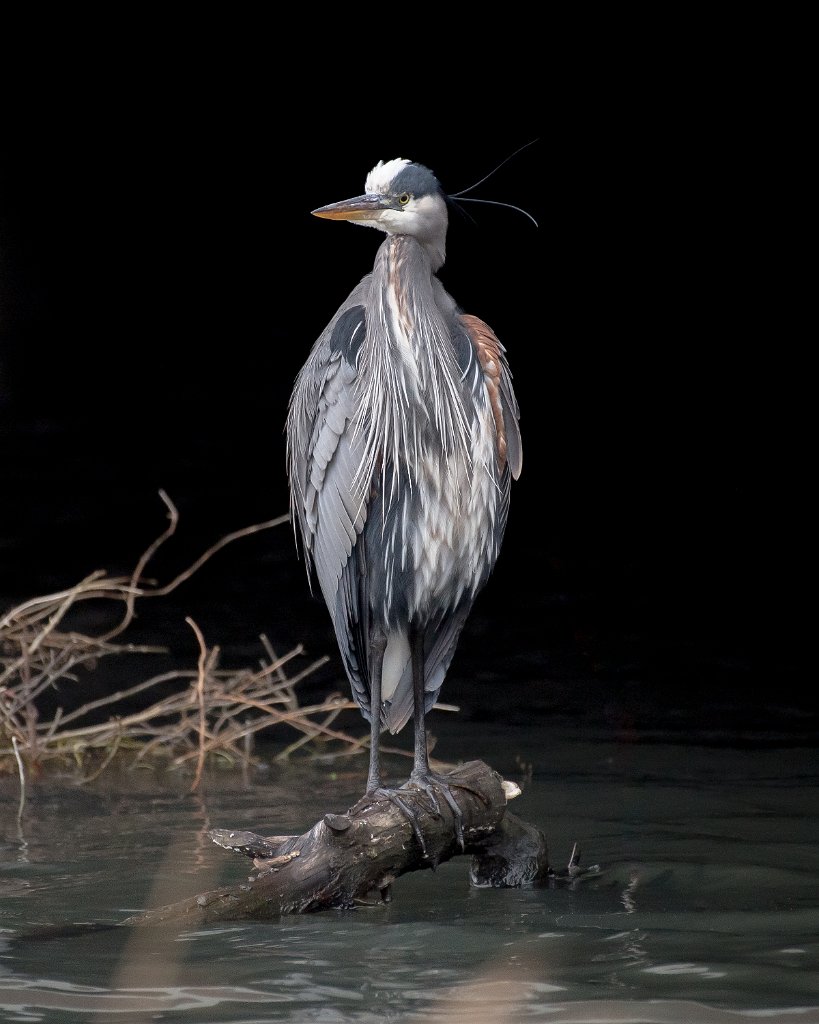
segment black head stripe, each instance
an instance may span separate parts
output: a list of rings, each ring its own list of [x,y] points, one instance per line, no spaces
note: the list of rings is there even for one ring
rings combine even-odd
[[[413,163],[408,165],[397,174],[392,183],[391,190],[396,193],[406,192],[418,198],[427,195],[437,194],[444,195],[442,188],[434,174],[423,165]]]

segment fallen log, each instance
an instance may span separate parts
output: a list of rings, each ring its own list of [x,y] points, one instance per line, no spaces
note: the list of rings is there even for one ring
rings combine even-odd
[[[471,855],[470,880],[475,886],[518,886],[555,877],[549,866],[546,838],[540,830],[507,812],[507,801],[520,792],[516,785],[505,781],[482,761],[465,762],[444,776],[462,815],[463,850],[458,842],[453,811],[442,798],[435,807],[429,796],[409,782],[398,791],[402,803],[411,805],[417,816],[417,830],[395,803],[385,796],[365,797],[344,814],[327,814],[304,835],[262,837],[250,832],[225,829],[212,829],[209,836],[222,847],[252,858],[257,873],[241,884],[221,888],[126,919],[125,925],[159,924],[174,921],[190,921],[199,925],[219,921],[267,917],[389,901],[393,882],[406,872],[431,869],[457,855]]]

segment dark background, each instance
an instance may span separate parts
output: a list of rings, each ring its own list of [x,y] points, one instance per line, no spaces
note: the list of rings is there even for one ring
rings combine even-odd
[[[227,42],[205,53],[128,55],[115,48],[52,64],[31,62],[8,108],[0,155],[0,594],[4,605],[69,585],[96,568],[125,573],[166,522],[158,490],[167,491],[181,512],[180,530],[153,565],[164,581],[222,535],[287,511],[283,428],[291,385],[315,338],[351,288],[370,268],[380,237],[373,231],[311,218],[312,208],[359,193],[374,162],[403,155],[429,165],[450,193],[465,189],[534,139],[470,195],[520,205],[539,221],[537,228],[514,210],[472,203],[450,221],[447,263],[439,276],[462,307],[489,322],[507,348],[521,411],[524,457],[501,559],[472,616],[443,694],[475,719],[570,718],[637,736],[659,730],[733,739],[812,735],[816,711],[808,674],[811,631],[802,593],[807,553],[806,377],[793,356],[793,332],[777,299],[759,154],[770,146],[772,127],[752,81],[739,91],[716,75],[708,87],[664,71],[664,53],[633,63],[564,62],[531,78],[486,82],[484,92],[446,85],[437,96],[386,88],[401,72],[372,67],[369,89],[345,88],[336,66],[316,95],[273,73],[248,30],[246,53]],[[264,631],[281,651],[303,641],[311,656],[334,655],[311,686],[344,686],[325,609],[309,592],[288,526],[228,546],[162,607],[143,610],[136,628],[163,638],[180,658],[196,658],[187,614],[236,662],[257,655],[256,636]]]

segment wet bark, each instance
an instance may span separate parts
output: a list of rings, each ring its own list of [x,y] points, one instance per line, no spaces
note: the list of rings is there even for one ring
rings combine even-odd
[[[223,829],[211,830],[210,837],[219,845],[252,858],[257,871],[246,882],[212,891],[126,920],[122,924],[135,925],[182,921],[200,924],[353,906],[390,900],[391,884],[403,873],[434,868],[440,863],[463,854],[471,857],[470,877],[473,885],[503,887],[547,880],[550,876],[547,843],[542,831],[507,812],[507,798],[517,790],[481,761],[470,761],[444,775],[462,815],[464,850],[458,843],[453,812],[442,797],[436,810],[427,795],[409,785],[399,791],[400,799],[415,811],[424,846],[403,811],[386,796],[364,798],[344,815],[328,814],[302,836],[261,837],[252,833]]]

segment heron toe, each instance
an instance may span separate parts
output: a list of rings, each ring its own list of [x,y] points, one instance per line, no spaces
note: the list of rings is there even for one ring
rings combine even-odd
[[[446,778],[430,771],[412,771],[408,784],[419,788],[429,797],[434,809],[435,816],[441,817],[440,806],[437,798],[436,791],[440,792],[443,796],[452,813],[456,838],[461,851],[465,851],[465,842],[463,830],[463,813],[452,792],[452,787],[471,790],[467,787],[452,783]]]

